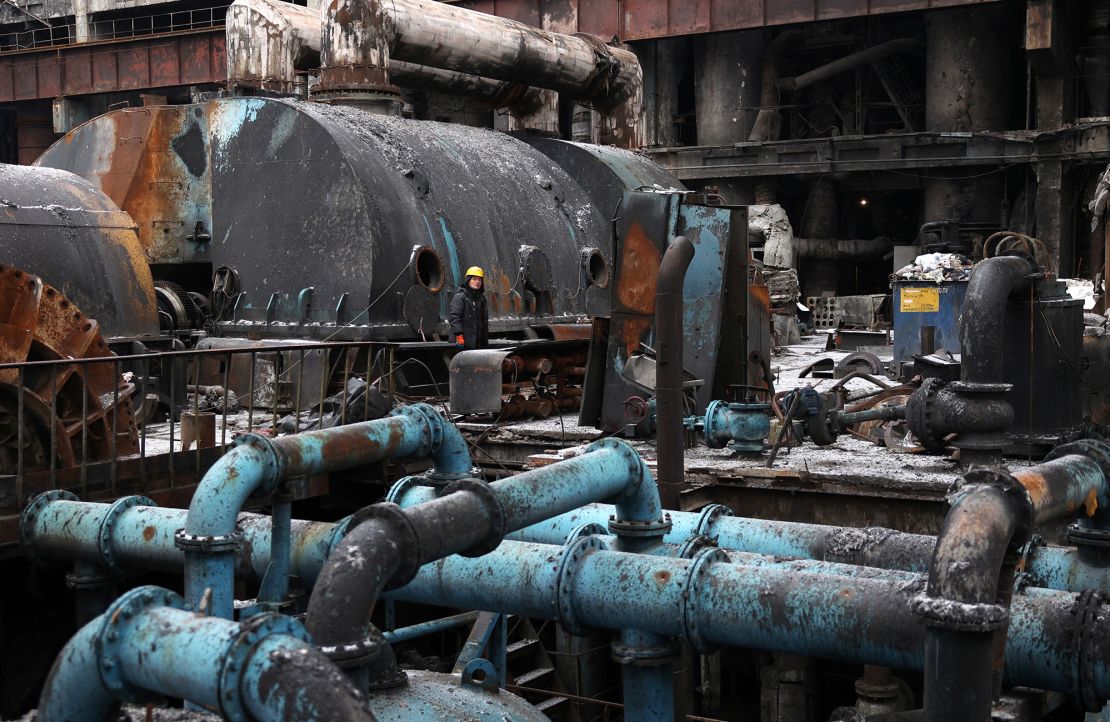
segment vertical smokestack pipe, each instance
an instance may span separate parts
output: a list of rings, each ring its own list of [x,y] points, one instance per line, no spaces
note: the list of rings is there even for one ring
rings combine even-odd
[[[655,326],[657,351],[656,388],[657,420],[657,480],[664,509],[680,509],[679,495],[684,476],[683,418],[683,286],[686,273],[694,255],[694,246],[687,238],[678,235],[667,248],[661,263],[657,282]]]

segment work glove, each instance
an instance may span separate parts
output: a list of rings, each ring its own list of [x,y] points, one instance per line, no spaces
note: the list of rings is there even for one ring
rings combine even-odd
[[[461,334],[458,335],[456,335],[455,339],[456,345],[461,347],[465,344],[464,336]]]

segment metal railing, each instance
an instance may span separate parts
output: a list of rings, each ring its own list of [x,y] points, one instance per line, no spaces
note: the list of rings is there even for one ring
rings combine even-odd
[[[88,42],[118,40],[221,27],[225,24],[227,4],[205,8],[174,11],[164,13],[98,20],[91,16],[88,22],[81,29],[75,22],[52,24],[20,32],[0,33],[0,53]]]
[[[412,354],[398,360],[395,344],[367,341],[199,349],[77,359],[0,363],[0,379],[7,382],[7,393],[0,397],[0,510],[20,511],[31,495],[60,487],[86,498],[115,498],[123,494],[187,491],[242,431],[270,434],[336,425],[367,418],[372,410],[371,385],[391,396],[408,382],[397,383],[398,371],[409,363],[421,366],[419,384],[410,387],[439,393],[440,385],[429,365]],[[90,377],[109,374],[116,380],[110,393],[89,392]],[[43,389],[56,391],[49,398]]]

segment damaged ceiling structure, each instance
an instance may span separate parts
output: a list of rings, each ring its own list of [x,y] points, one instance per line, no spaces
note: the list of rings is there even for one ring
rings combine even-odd
[[[556,720],[832,722],[1102,720],[1110,707],[1110,297],[1110,1],[566,0],[14,1],[0,7],[0,650],[0,718],[34,720]],[[461,304],[480,314],[478,347],[453,317]]]

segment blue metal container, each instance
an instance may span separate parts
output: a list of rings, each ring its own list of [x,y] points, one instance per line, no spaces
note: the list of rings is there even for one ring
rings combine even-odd
[[[893,357],[895,362],[912,362],[914,354],[921,354],[922,329],[929,327],[934,329],[934,350],[943,349],[954,354],[960,353],[959,332],[960,316],[967,288],[968,281],[941,281],[896,280],[892,284],[893,316]]]

